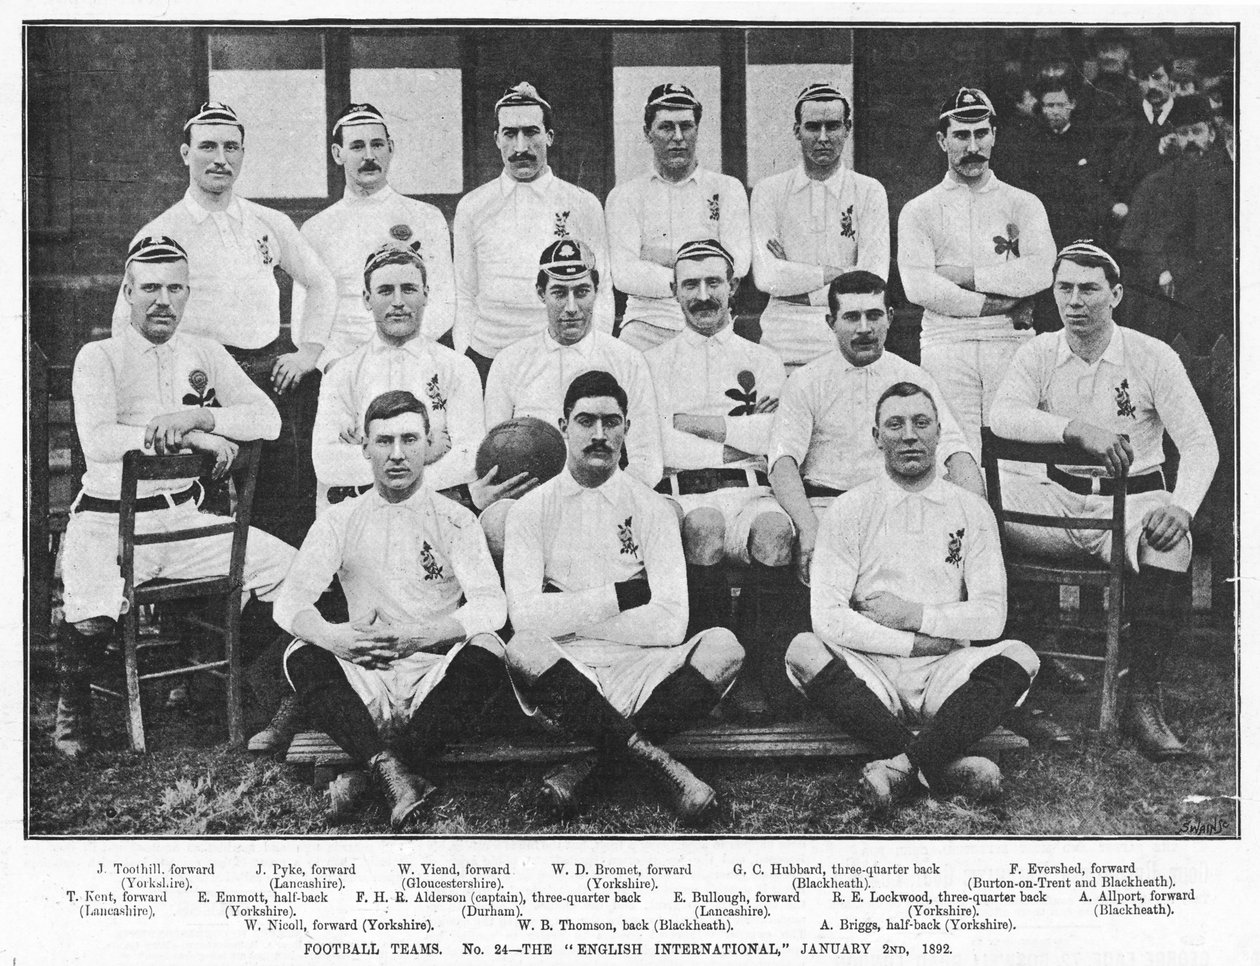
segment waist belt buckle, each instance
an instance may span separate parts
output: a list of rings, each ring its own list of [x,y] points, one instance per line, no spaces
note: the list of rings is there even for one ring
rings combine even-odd
[[[1096,475],[1090,477],[1090,495],[1102,495],[1102,477]]]

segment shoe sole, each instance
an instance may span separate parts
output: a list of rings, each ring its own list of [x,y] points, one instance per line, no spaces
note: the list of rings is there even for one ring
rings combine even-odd
[[[688,826],[693,826],[702,824],[709,819],[717,801],[716,793],[711,787],[703,803],[697,808],[684,813],[680,813],[678,817],[681,823]]]
[[[410,824],[422,816],[422,810],[426,808],[432,797],[438,790],[436,786],[430,786],[415,804],[397,820],[391,819],[391,826],[396,831],[403,830]]]

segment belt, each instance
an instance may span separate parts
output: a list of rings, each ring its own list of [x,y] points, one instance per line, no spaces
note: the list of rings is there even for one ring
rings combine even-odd
[[[1115,479],[1108,477],[1091,476],[1087,477],[1079,476],[1068,473],[1051,464],[1047,464],[1046,469],[1048,478],[1069,490],[1080,495],[1090,495],[1113,496],[1115,491]],[[1127,493],[1131,495],[1152,491],[1167,489],[1162,469],[1157,469],[1149,473],[1127,479]]]
[[[836,497],[844,494],[846,491],[814,483],[804,480],[803,485],[806,496],[810,498],[823,497]]]
[[[347,499],[356,497],[372,489],[373,484],[366,484],[361,486],[355,486],[351,485],[330,487],[327,494],[327,498],[330,505],[335,505],[340,503]]]
[[[660,494],[678,496],[708,493],[716,490],[736,487],[769,486],[769,480],[765,472],[741,469],[711,469],[685,470],[668,476],[657,484],[656,489]]]
[[[147,512],[159,510],[182,504],[194,499],[201,487],[199,482],[195,482],[184,490],[164,495],[158,495],[137,499],[134,504],[135,512]],[[116,514],[120,512],[121,501],[98,498],[82,493],[73,506],[73,512],[85,511]]]

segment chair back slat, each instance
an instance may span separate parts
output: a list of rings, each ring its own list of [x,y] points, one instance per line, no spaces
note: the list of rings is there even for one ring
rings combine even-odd
[[[224,534],[234,534],[236,529],[234,521],[225,523],[174,530],[149,533],[138,533],[134,535],[133,541],[136,546],[179,542]]]
[[[1031,525],[1055,529],[1064,529],[1113,530],[1113,524],[1110,518],[1059,517],[1004,509],[1001,517],[1006,523]]]
[[[148,455],[138,450],[132,450],[125,454],[123,462],[124,476],[123,492],[126,492],[126,483],[129,475],[136,480],[150,481],[199,477],[208,474],[212,468],[214,460],[210,454],[199,452],[183,453],[160,456]]]

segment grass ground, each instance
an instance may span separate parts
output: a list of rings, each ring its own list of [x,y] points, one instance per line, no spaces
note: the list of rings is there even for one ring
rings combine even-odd
[[[855,792],[861,762],[811,759],[696,763],[695,770],[718,790],[724,807],[706,833],[759,835],[1026,836],[1171,836],[1187,822],[1214,824],[1222,835],[1238,835],[1235,666],[1232,636],[1200,630],[1193,649],[1178,656],[1165,687],[1165,709],[1183,737],[1203,758],[1194,764],[1152,765],[1126,745],[1106,743],[1088,729],[1096,722],[1096,692],[1081,696],[1044,695],[1038,700],[1081,737],[1069,750],[1034,750],[1003,762],[1006,793],[996,804],[978,807],[959,801],[922,800],[882,819],[869,815]],[[29,729],[29,833],[38,836],[244,835],[249,836],[378,835],[389,830],[378,808],[369,805],[353,823],[330,829],[325,820],[326,794],[305,782],[297,770],[273,760],[255,759],[227,745],[220,693],[211,686],[195,692],[191,711],[146,710],[151,753],[137,756],[127,750],[122,706],[97,699],[95,715],[104,733],[100,749],[79,764],[65,761],[53,751],[50,738],[55,696],[47,661],[35,661]],[[557,826],[544,823],[532,796],[542,765],[442,766],[429,774],[440,786],[437,804],[417,834],[668,835],[684,831],[639,781],[609,782],[581,820]]]

